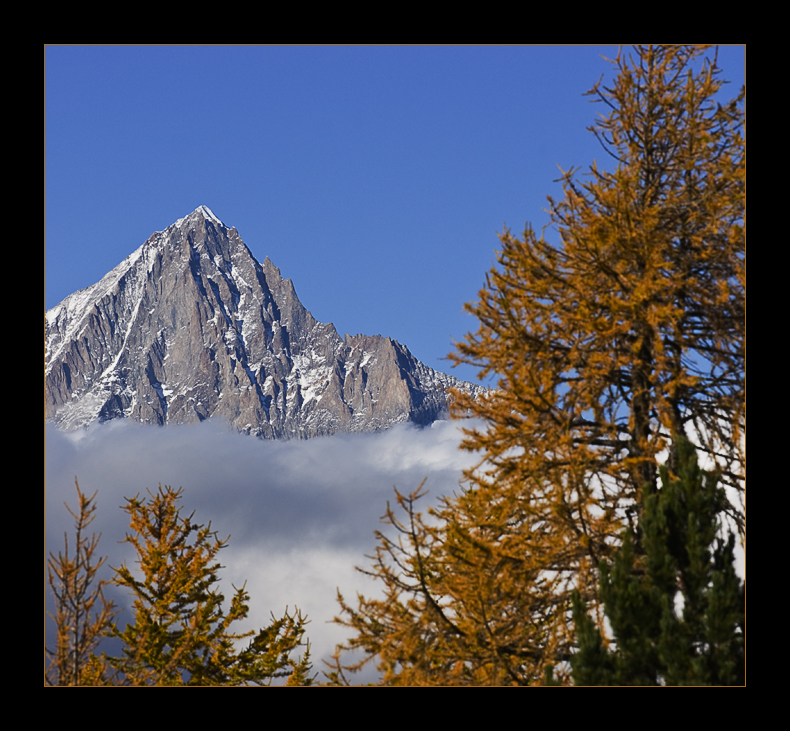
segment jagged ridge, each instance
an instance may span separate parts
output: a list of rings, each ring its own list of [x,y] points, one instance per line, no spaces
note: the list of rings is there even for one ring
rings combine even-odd
[[[228,229],[207,207],[203,206],[156,234],[96,284],[71,295],[45,314],[45,416],[68,430],[120,417],[151,424],[195,423],[210,417],[223,417],[237,430],[265,438],[304,438],[344,431],[376,431],[406,419],[424,425],[446,414],[448,387],[481,394],[485,389],[431,369],[415,359],[404,345],[383,336],[339,336],[332,324],[319,323],[299,301],[292,283],[267,259],[257,262],[234,228]]]

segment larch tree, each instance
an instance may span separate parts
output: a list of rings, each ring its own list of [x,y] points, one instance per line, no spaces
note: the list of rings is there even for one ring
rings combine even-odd
[[[244,587],[235,589],[227,614],[224,608],[224,596],[217,588],[219,564],[216,558],[229,539],[221,540],[209,525],[193,523],[194,514],[183,517],[178,504],[182,491],[160,486],[156,493],[150,493],[147,501],[138,496],[128,500],[125,509],[129,515],[131,532],[125,540],[136,549],[139,570],[135,572],[125,565],[116,569],[115,583],[130,589],[134,596],[133,621],[116,634],[124,643],[124,657],[111,659],[127,685],[269,685],[276,679],[285,678],[291,684],[311,684],[309,646],[300,660],[291,655],[302,647],[305,620],[298,611],[274,619],[270,626],[257,632],[233,633],[231,624],[247,617],[249,596]],[[237,643],[248,641],[242,650],[237,650]]]
[[[590,92],[605,108],[592,129],[611,160],[611,171],[594,163],[585,177],[571,170],[562,176],[564,197],[548,201],[557,242],[538,237],[528,225],[521,239],[504,230],[500,251],[477,301],[466,306],[480,323],[450,358],[480,368],[479,377],[497,376],[497,387],[482,399],[456,394],[455,414],[481,418],[486,426],[466,431],[463,448],[483,454],[479,467],[466,473],[463,493],[443,501],[430,521],[424,522],[413,506],[419,492],[401,500],[409,519],[399,523],[391,511],[387,518],[400,533],[400,542],[379,534],[379,550],[371,573],[384,584],[386,601],[360,599],[357,609],[341,600],[342,622],[356,632],[346,646],[377,657],[386,683],[530,684],[543,682],[552,666],[559,682],[571,681],[569,661],[576,647],[570,608],[575,590],[601,623],[597,567],[617,546],[624,526],[631,526],[638,552],[644,491],[656,491],[662,451],[671,472],[677,468],[676,437],[688,438],[731,492],[722,509],[735,530],[745,533],[745,195],[744,90],[727,104],[717,101],[723,83],[714,50],[706,46],[664,45],[621,51],[612,63],[617,74],[609,87],[598,82]]]
[[[112,631],[117,610],[113,603],[105,598],[103,588],[108,582],[98,579],[98,573],[107,558],[96,556],[100,535],[87,535],[88,528],[95,518],[96,504],[96,493],[89,497],[82,493],[75,478],[78,501],[77,513],[66,507],[75,520],[75,537],[72,554],[69,548],[68,533],[65,537],[65,552],[50,553],[47,562],[48,581],[55,601],[54,613],[50,615],[55,622],[57,634],[54,648],[47,648],[48,666],[45,675],[45,684],[63,686],[101,685],[111,681],[112,675],[106,661],[96,655],[96,650],[105,636]]]

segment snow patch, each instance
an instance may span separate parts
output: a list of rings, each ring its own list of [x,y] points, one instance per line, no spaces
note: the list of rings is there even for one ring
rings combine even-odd
[[[202,205],[197,208],[191,214],[176,221],[174,225],[179,229],[183,224],[188,219],[196,215],[201,215],[205,218],[219,224],[226,228],[225,224],[205,205]]]

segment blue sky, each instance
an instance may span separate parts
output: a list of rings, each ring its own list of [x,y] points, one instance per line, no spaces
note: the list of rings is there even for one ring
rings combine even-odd
[[[492,263],[503,225],[520,234],[528,220],[537,229],[547,223],[546,195],[559,196],[558,169],[604,161],[602,150],[587,128],[601,108],[582,95],[602,76],[611,78],[610,65],[601,56],[615,57],[617,46],[49,46],[45,47],[45,310],[70,293],[94,283],[151,235],[203,204],[237,230],[259,261],[268,256],[295,285],[300,299],[319,321],[333,322],[340,332],[388,335],[407,345],[417,358],[442,371],[451,367],[443,358],[475,324],[462,305],[475,298]],[[724,46],[719,59],[733,97],[745,79],[745,46]],[[472,368],[450,371],[471,380]]]

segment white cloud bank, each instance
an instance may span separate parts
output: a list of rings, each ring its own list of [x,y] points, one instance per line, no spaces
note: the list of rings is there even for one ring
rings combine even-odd
[[[310,619],[306,634],[310,641],[314,668],[320,675],[336,644],[346,637],[345,629],[330,622],[340,609],[335,597],[338,589],[352,605],[358,592],[371,597],[381,588],[353,568],[367,568],[387,501],[394,502],[393,485],[403,493],[412,492],[425,477],[429,494],[423,508],[458,490],[462,470],[475,465],[477,456],[458,449],[461,438],[458,422],[439,422],[424,430],[403,424],[379,434],[340,435],[303,441],[275,442],[240,435],[213,421],[193,426],[150,427],[115,421],[83,431],[64,433],[51,426],[45,426],[45,549],[56,553],[63,549],[64,530],[73,536],[73,522],[62,503],[76,507],[75,475],[87,496],[97,491],[97,517],[90,529],[103,534],[99,547],[112,567],[125,561],[132,567],[136,558],[130,545],[119,543],[129,530],[124,499],[165,484],[183,488],[182,505],[186,514],[194,510],[197,523],[209,523],[223,539],[230,535],[229,546],[220,553],[222,586],[227,600],[244,581],[251,596],[249,620],[241,629],[257,629],[296,606]],[[746,575],[743,549],[739,549],[736,564],[740,576]],[[130,601],[125,593],[111,596],[121,606]],[[364,683],[371,675],[354,678]],[[53,643],[48,622],[48,644]]]
[[[108,565],[133,564],[136,557],[130,545],[120,543],[128,529],[128,517],[121,508],[127,498],[165,484],[183,488],[182,505],[186,515],[194,510],[197,523],[209,523],[222,539],[230,535],[229,546],[220,553],[222,585],[226,598],[246,581],[251,596],[249,621],[243,629],[264,627],[288,608],[298,607],[311,620],[307,627],[315,670],[319,672],[346,631],[330,622],[338,612],[337,589],[352,602],[358,591],[370,597],[379,588],[353,568],[358,565],[366,568],[376,544],[374,534],[389,501],[394,501],[393,486],[408,494],[425,478],[431,505],[440,496],[457,491],[462,469],[475,465],[475,455],[458,450],[461,436],[457,422],[438,422],[425,430],[402,424],[380,434],[339,435],[305,441],[273,442],[240,435],[211,420],[195,426],[153,427],[117,421],[68,434],[50,426],[45,426],[45,461],[46,551],[62,551],[64,530],[73,536],[73,522],[62,503],[76,507],[75,475],[83,493],[90,495],[97,490],[97,517],[90,529],[102,535],[99,554],[109,556]],[[124,593],[112,595],[118,604],[130,601]]]

